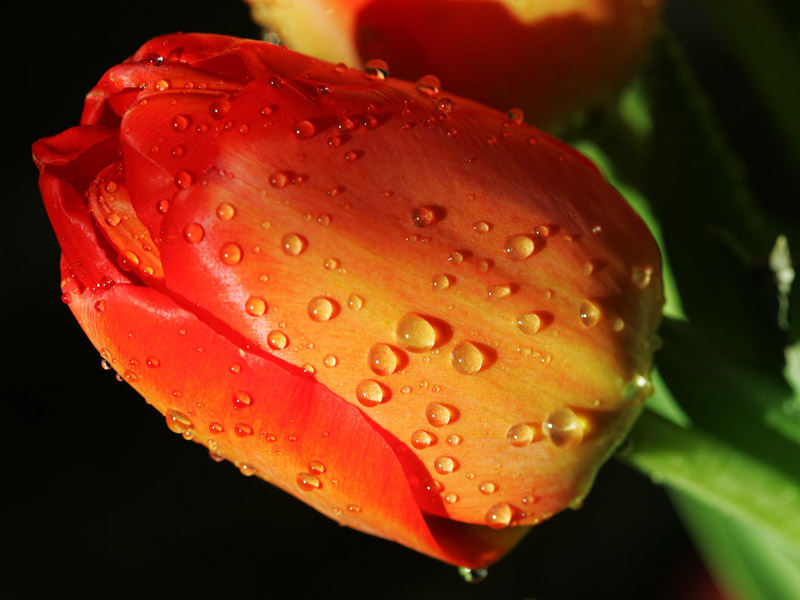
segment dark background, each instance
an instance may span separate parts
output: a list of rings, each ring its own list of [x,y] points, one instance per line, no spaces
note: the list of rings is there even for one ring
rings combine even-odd
[[[169,432],[161,416],[128,387],[100,368],[100,358],[60,300],[57,244],[39,199],[30,143],[78,123],[84,95],[108,67],[126,58],[151,36],[180,30],[260,37],[244,3],[234,0],[199,3],[145,0],[134,3],[84,2],[22,8],[23,19],[7,23],[7,39],[18,26],[23,39],[5,52],[6,74],[6,178],[12,182],[5,192],[3,306],[5,347],[2,401],[3,560],[0,593],[4,598],[35,598],[70,593],[83,597],[284,597],[318,597],[340,592],[355,598],[536,598],[562,600],[577,598],[690,598],[689,589],[703,584],[705,575],[690,542],[662,490],[642,476],[611,460],[580,512],[569,511],[538,527],[478,585],[463,584],[455,569],[388,542],[345,529],[260,480],[242,477],[232,465],[210,461],[206,450]],[[712,104],[741,156],[753,187],[766,204],[782,209],[795,197],[770,147],[774,147],[758,106],[708,18],[692,0],[673,0],[665,16],[710,92]]]

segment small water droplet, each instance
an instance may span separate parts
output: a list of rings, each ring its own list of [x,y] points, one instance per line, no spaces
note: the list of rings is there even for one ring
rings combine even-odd
[[[444,97],[438,100],[437,106],[437,110],[441,113],[446,115],[451,113],[454,109],[454,102],[450,98]]]
[[[571,448],[578,445],[583,440],[583,425],[578,417],[571,409],[565,407],[548,414],[542,425],[542,430],[549,440],[556,446],[562,448]]]
[[[367,360],[370,367],[374,373],[384,376],[394,373],[398,369],[399,363],[399,357],[393,348],[387,344],[381,343],[376,343],[369,349]]]
[[[524,313],[517,315],[516,322],[517,326],[523,333],[531,335],[537,333],[541,326],[541,318],[534,312],[530,312],[528,313]]]
[[[632,270],[632,280],[635,285],[642,289],[646,288],[650,283],[652,276],[652,267],[634,267]]]
[[[94,307],[97,312],[102,312],[106,309],[106,304],[105,300],[100,299],[102,300],[98,300],[95,304]]]
[[[457,434],[452,434],[446,437],[446,443],[452,446],[455,446],[460,444],[462,440],[461,436]]]
[[[220,261],[227,265],[234,265],[239,263],[242,259],[243,254],[240,245],[230,242],[223,245],[220,251]]]
[[[324,260],[323,265],[326,270],[331,271],[336,270],[340,266],[340,262],[337,258],[330,257]]]
[[[148,356],[146,359],[146,365],[151,368],[158,368],[161,364],[159,359],[157,357],[153,356]]]
[[[390,394],[388,389],[380,383],[371,379],[364,379],[359,382],[356,387],[356,398],[363,406],[371,407],[388,400]]]
[[[224,428],[223,425],[217,422],[211,422],[209,425],[209,432],[213,434],[217,434],[222,433],[224,432]]]
[[[448,261],[454,265],[458,265],[462,263],[464,259],[464,257],[462,253],[456,251],[449,253],[448,257]]]
[[[336,367],[338,363],[338,359],[334,354],[329,354],[324,357],[323,362],[324,366],[331,368]]]
[[[643,375],[637,374],[623,386],[622,393],[622,401],[629,403],[640,403],[653,393],[653,386],[649,379]]]
[[[304,252],[306,245],[305,239],[301,236],[295,233],[288,233],[282,237],[281,243],[281,247],[284,253],[290,256],[297,256]]]
[[[473,224],[473,229],[476,233],[485,234],[490,232],[492,228],[491,224],[485,221],[478,221]]]
[[[189,126],[191,122],[190,117],[183,115],[178,115],[173,118],[172,123],[172,128],[176,131],[182,131],[186,130]]]
[[[422,94],[429,97],[435,97],[440,93],[441,83],[437,76],[428,74],[420,78],[417,82],[417,89]]]
[[[278,330],[273,330],[269,332],[267,337],[267,341],[270,348],[275,349],[285,349],[288,345],[288,338],[282,331]]]
[[[384,60],[378,59],[372,59],[367,61],[365,65],[364,76],[367,78],[380,81],[386,79],[389,75],[389,69],[387,64]]]
[[[245,302],[245,308],[246,312],[252,316],[260,316],[264,315],[267,309],[267,304],[263,298],[256,296],[252,296]]]
[[[174,433],[183,434],[188,432],[193,426],[192,421],[183,413],[173,409],[169,409],[166,414],[166,422],[169,429]]]
[[[448,492],[444,497],[444,499],[447,503],[452,504],[456,503],[459,499],[457,495],[453,492]]]
[[[435,443],[435,438],[428,432],[424,430],[417,430],[412,433],[411,439],[411,443],[414,448],[418,449],[422,449],[426,448]]]
[[[428,404],[425,411],[426,418],[430,424],[436,427],[441,427],[450,423],[453,417],[453,411],[448,406],[434,402]]]
[[[413,209],[411,215],[413,224],[420,228],[427,227],[434,224],[440,220],[440,214],[442,211],[438,207],[432,206],[420,206]]]
[[[348,299],[348,308],[354,311],[359,311],[363,307],[364,301],[362,297],[356,294],[351,294]]]
[[[174,182],[178,188],[185,189],[192,185],[194,182],[192,175],[188,171],[182,170],[177,173],[174,178]]]
[[[525,423],[521,423],[513,426],[507,431],[507,440],[510,445],[517,447],[525,447],[533,441],[535,433],[533,428],[529,425]]]
[[[316,129],[313,123],[307,120],[303,120],[298,122],[294,126],[294,132],[297,137],[301,139],[306,139],[312,137],[316,133]]]
[[[252,396],[248,392],[244,391],[235,391],[233,398],[233,404],[235,410],[246,408],[252,405],[253,401]]]
[[[502,502],[492,506],[485,514],[485,521],[490,528],[497,529],[501,529],[507,527],[511,522],[513,515],[513,510],[510,505],[504,502]]]
[[[433,348],[437,340],[437,332],[433,325],[425,318],[415,313],[408,313],[399,320],[396,330],[396,337],[401,346],[414,352],[421,352]]]
[[[434,276],[431,280],[431,285],[434,290],[444,290],[448,288],[452,283],[450,275],[444,274],[439,274]]]
[[[508,297],[512,294],[512,290],[511,285],[507,284],[495,284],[487,287],[487,297],[491,300],[496,300],[503,299]]]
[[[585,327],[594,327],[599,321],[601,314],[600,309],[594,304],[587,300],[581,302],[579,309],[580,320]]]
[[[321,461],[317,460],[311,460],[308,465],[309,472],[316,475],[324,473],[326,471],[326,467]]]
[[[534,241],[528,234],[515,234],[508,237],[504,243],[503,250],[510,259],[516,261],[524,260],[533,254],[535,247]]]
[[[493,494],[496,491],[497,487],[495,483],[490,481],[485,481],[480,484],[478,489],[482,494],[487,495]]]
[[[349,151],[345,152],[344,157],[347,162],[354,162],[358,160],[360,156],[358,152],[350,150],[352,151]]]
[[[248,477],[256,474],[257,470],[256,467],[248,463],[241,463],[239,466],[240,473],[243,475]]]
[[[296,480],[297,484],[302,490],[307,491],[312,491],[320,487],[321,483],[319,479],[316,475],[309,473],[298,473]]]
[[[473,374],[479,372],[483,365],[484,357],[480,349],[474,343],[467,341],[461,341],[453,349],[451,353],[451,362],[453,367],[461,374]]]
[[[203,238],[205,233],[203,228],[200,224],[196,223],[189,223],[184,227],[183,233],[185,240],[191,243],[196,243],[201,242]]]
[[[253,430],[251,426],[247,424],[243,423],[237,423],[234,428],[235,433],[239,437],[245,437],[249,436],[253,434]]]
[[[234,218],[236,211],[234,206],[228,203],[220,203],[216,210],[216,214],[219,219],[223,221],[228,221]]]
[[[338,312],[338,306],[336,302],[328,298],[322,296],[318,296],[309,301],[307,308],[307,313],[312,320],[318,322],[325,322],[336,316]]]

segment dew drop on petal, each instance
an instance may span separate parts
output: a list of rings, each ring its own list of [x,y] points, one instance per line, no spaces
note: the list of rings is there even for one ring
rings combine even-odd
[[[585,327],[594,327],[598,322],[601,315],[600,309],[594,304],[587,300],[585,300],[580,303],[579,312],[580,320]]]
[[[453,414],[452,410],[448,406],[434,402],[428,404],[425,411],[426,418],[430,424],[436,427],[441,427],[448,424],[452,420]]]
[[[309,472],[313,474],[321,474],[326,471],[326,467],[321,461],[317,460],[311,460],[308,465]]]
[[[473,230],[477,233],[483,234],[487,233],[491,231],[491,225],[485,221],[479,221],[473,224]]]
[[[321,483],[319,479],[316,475],[309,473],[298,473],[296,480],[297,484],[302,490],[307,491],[312,491],[320,487]]]
[[[454,102],[450,98],[442,97],[437,104],[437,110],[441,113],[446,114],[451,114],[454,108]]]
[[[528,313],[523,313],[518,315],[516,319],[516,325],[523,333],[531,335],[537,333],[541,326],[541,318],[534,312],[530,312]]]
[[[562,448],[571,448],[578,445],[583,440],[583,425],[578,417],[571,409],[566,407],[558,409],[547,415],[542,425],[542,429],[545,435],[554,446]]]
[[[239,466],[239,470],[241,474],[248,477],[255,475],[257,471],[256,467],[248,463],[241,463]]]
[[[238,410],[244,408],[251,406],[253,402],[253,398],[248,392],[244,391],[236,391],[233,397],[233,401],[234,409]]]
[[[316,129],[314,125],[310,121],[306,120],[302,120],[294,125],[294,132],[297,137],[301,139],[306,139],[312,137],[316,133]]]
[[[653,393],[653,385],[648,378],[641,374],[637,374],[623,386],[622,393],[622,401],[629,403],[640,403]]]
[[[491,300],[498,300],[509,297],[512,293],[511,285],[507,284],[495,284],[487,287],[487,297]]]
[[[309,301],[307,308],[307,313],[312,320],[318,322],[324,322],[329,320],[336,315],[338,306],[333,300],[322,296],[318,296]]]
[[[534,241],[529,235],[523,234],[516,234],[508,237],[504,243],[503,250],[510,259],[516,261],[524,260],[533,254],[535,247]]]
[[[348,308],[354,311],[359,311],[363,307],[364,301],[362,297],[356,294],[351,294],[348,299]]]
[[[521,423],[513,426],[507,431],[507,440],[510,445],[517,447],[523,447],[528,445],[533,441],[535,433],[533,428],[529,425],[525,423]]]
[[[497,487],[495,483],[490,481],[485,481],[480,484],[478,489],[482,494],[487,495],[493,494],[496,491]]]
[[[434,440],[432,435],[428,432],[424,430],[417,430],[412,433],[411,439],[411,443],[414,448],[419,449],[423,449],[428,447],[432,444]]]
[[[230,242],[223,245],[220,251],[220,261],[227,265],[234,265],[239,263],[242,259],[243,254],[241,248],[237,243]]]
[[[635,267],[632,271],[632,280],[635,285],[642,289],[646,288],[650,283],[652,276],[652,267]]]
[[[373,372],[379,375],[388,375],[394,373],[397,369],[399,365],[399,359],[394,349],[389,345],[382,343],[376,343],[369,349],[367,360],[369,365]]]
[[[443,474],[448,474],[452,472],[457,469],[457,464],[455,460],[451,457],[447,456],[442,456],[435,459],[434,464],[434,468],[438,473]]]
[[[284,349],[288,346],[288,338],[282,331],[278,330],[273,330],[269,332],[267,338],[267,342],[270,348],[279,350]]]
[[[200,224],[196,223],[189,223],[184,227],[183,234],[185,240],[191,243],[197,243],[203,240],[205,232],[203,228]]]
[[[415,226],[422,228],[435,224],[439,219],[440,215],[437,207],[429,206],[420,206],[413,209],[411,213],[412,221]]]
[[[281,247],[284,253],[290,256],[298,256],[306,249],[306,242],[303,237],[295,233],[288,233],[282,237],[281,243]]]
[[[174,181],[178,188],[185,189],[192,185],[194,182],[192,175],[187,171],[183,170],[175,174]]]
[[[323,362],[324,366],[331,368],[336,367],[338,363],[338,359],[334,354],[329,354],[324,357]]]
[[[513,510],[510,505],[504,502],[502,502],[492,506],[485,514],[485,521],[490,528],[497,529],[501,529],[507,527],[510,523],[513,516]]]
[[[437,340],[437,334],[433,325],[426,318],[414,313],[408,313],[399,320],[396,330],[396,336],[399,344],[405,348],[414,352],[421,352],[433,348]]]
[[[385,80],[389,75],[389,68],[386,62],[381,59],[371,59],[365,63],[364,77],[375,80]]]
[[[456,371],[462,374],[473,374],[479,372],[483,365],[484,357],[480,349],[474,343],[467,341],[461,341],[453,349],[451,353],[451,362]]]
[[[429,97],[435,97],[440,93],[441,83],[437,76],[428,74],[419,79],[416,84],[418,91],[422,94]]]
[[[431,285],[434,290],[443,290],[448,288],[451,284],[451,277],[445,274],[436,274],[431,280]]]
[[[264,299],[260,297],[256,296],[252,296],[245,302],[245,308],[246,312],[252,316],[260,316],[264,315],[267,309],[267,305]]]
[[[169,409],[166,414],[166,420],[167,426],[173,433],[184,434],[188,432],[193,426],[192,421],[183,413],[173,409]]]
[[[364,379],[357,384],[356,389],[356,398],[363,406],[371,407],[381,403],[388,399],[388,390],[380,383],[371,379]]]
[[[232,220],[236,213],[235,207],[228,203],[220,203],[216,210],[216,214],[219,219],[223,221],[227,221]]]

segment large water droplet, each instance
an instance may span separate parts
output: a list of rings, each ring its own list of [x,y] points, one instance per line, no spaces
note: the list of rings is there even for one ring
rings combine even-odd
[[[548,414],[542,425],[543,432],[554,445],[561,448],[570,448],[578,445],[583,440],[583,426],[580,420],[577,416],[571,409],[565,407]]]
[[[453,349],[451,353],[451,362],[456,371],[463,374],[473,374],[478,372],[483,366],[484,356],[480,349],[474,344],[468,341],[461,341]]]
[[[485,521],[490,528],[497,529],[501,529],[507,527],[511,522],[513,515],[513,510],[510,505],[504,502],[502,502],[492,506],[485,514]]]
[[[367,360],[372,371],[379,375],[388,375],[394,373],[397,369],[399,365],[399,357],[393,348],[387,344],[381,343],[376,343],[369,349]]]
[[[244,391],[237,391],[234,395],[233,401],[234,409],[237,410],[251,406],[253,402],[253,398],[248,392]]]
[[[315,474],[321,474],[326,471],[326,467],[321,461],[317,460],[310,460],[308,467],[310,473]]]
[[[239,263],[242,259],[243,254],[240,245],[230,242],[223,245],[220,251],[220,260],[227,265],[234,265]]]
[[[316,475],[309,473],[304,472],[297,475],[296,481],[298,486],[304,491],[312,491],[317,489],[320,487],[321,483],[319,479]]]
[[[513,426],[507,431],[507,441],[513,446],[518,447],[522,447],[526,446],[532,442],[534,438],[534,429],[529,425],[525,423],[521,423]]]
[[[420,206],[413,209],[411,215],[413,224],[421,228],[429,226],[434,224],[440,220],[443,212],[439,207],[433,206]]]
[[[184,434],[190,431],[193,426],[192,421],[183,413],[173,409],[169,409],[166,414],[166,422],[168,427],[173,433]]]
[[[338,313],[338,306],[336,302],[326,297],[318,296],[309,301],[307,308],[307,312],[309,316],[313,321],[320,322],[328,321]]]
[[[485,481],[480,484],[478,489],[482,494],[487,495],[493,494],[496,491],[497,487],[495,483],[490,481]]]
[[[267,304],[263,298],[256,296],[252,296],[245,302],[245,308],[246,312],[252,316],[260,316],[264,315],[267,309]]]
[[[434,468],[438,473],[443,474],[447,474],[451,473],[458,468],[457,463],[452,457],[446,456],[442,456],[435,459],[434,464]]]
[[[270,348],[275,349],[285,349],[288,345],[288,338],[282,331],[278,330],[273,330],[269,332],[267,337],[267,341]]]
[[[354,311],[359,311],[363,307],[364,301],[362,297],[356,294],[351,294],[348,299],[348,308]]]
[[[223,221],[228,221],[234,218],[236,211],[234,206],[228,203],[220,203],[216,210],[216,214],[219,219]]]
[[[531,335],[537,333],[541,326],[541,318],[534,312],[518,314],[516,321],[517,326],[523,333]]]
[[[423,449],[428,447],[435,442],[434,436],[431,435],[428,431],[422,430],[417,430],[412,433],[411,439],[411,443],[414,448],[419,449]]]
[[[389,68],[386,62],[381,59],[372,59],[366,62],[365,67],[364,76],[370,79],[377,80],[385,80],[389,75]]]
[[[295,233],[288,233],[283,236],[281,242],[281,247],[284,253],[290,256],[298,256],[306,249],[306,242],[303,237]]]
[[[436,402],[432,402],[427,405],[425,412],[426,418],[430,424],[436,427],[441,427],[450,423],[453,417],[453,411],[447,406]]]
[[[495,284],[487,286],[487,297],[491,300],[498,300],[503,299],[509,297],[512,293],[512,288],[510,284]]]
[[[389,396],[389,390],[379,382],[371,379],[364,379],[357,384],[356,389],[356,398],[363,406],[371,407],[381,403],[387,400]]]
[[[441,87],[441,82],[437,76],[428,74],[420,78],[417,82],[417,88],[419,92],[428,97],[435,97],[439,94]]]
[[[205,233],[203,228],[200,224],[196,223],[188,223],[184,228],[183,233],[185,240],[191,243],[196,243],[201,242],[203,238]]]
[[[434,276],[431,280],[431,285],[434,290],[443,290],[448,288],[451,284],[451,276],[444,274],[439,274]]]
[[[523,234],[516,234],[508,237],[504,243],[503,249],[507,256],[512,260],[519,261],[527,258],[533,254],[535,247],[534,241],[529,235]]]
[[[598,322],[601,315],[600,309],[594,304],[587,300],[581,302],[579,309],[580,320],[585,327],[594,327]]]
[[[437,336],[435,328],[426,318],[414,313],[408,313],[399,320],[396,330],[396,334],[399,344],[405,348],[414,352],[421,352],[433,348],[437,340]]]
[[[295,124],[294,128],[294,132],[297,137],[301,139],[306,139],[311,137],[315,134],[316,130],[315,126],[310,121],[306,120],[302,120]]]

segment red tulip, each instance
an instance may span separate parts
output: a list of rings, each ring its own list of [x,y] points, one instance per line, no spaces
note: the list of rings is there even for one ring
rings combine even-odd
[[[335,0],[300,2],[292,0],[248,0],[255,20],[293,49],[326,60],[360,66],[372,59],[383,59],[391,69],[391,75],[412,80],[431,74],[437,76],[448,90],[505,110],[515,105],[524,110],[527,120],[539,127],[552,127],[576,111],[593,107],[618,89],[639,63],[646,43],[658,25],[663,0],[473,0],[469,2],[449,0]]]
[[[649,388],[652,342],[662,302],[659,254],[644,224],[583,156],[543,133],[474,102],[404,82],[311,59],[278,46],[220,36],[171,35],[150,41],[126,62],[109,70],[87,97],[81,125],[34,144],[41,191],[63,252],[63,297],[104,359],[166,417],[170,429],[209,447],[213,459],[230,459],[246,475],[259,475],[341,523],[398,542],[445,561],[472,567],[493,563],[534,524],[583,499],[598,468],[631,425]]]

